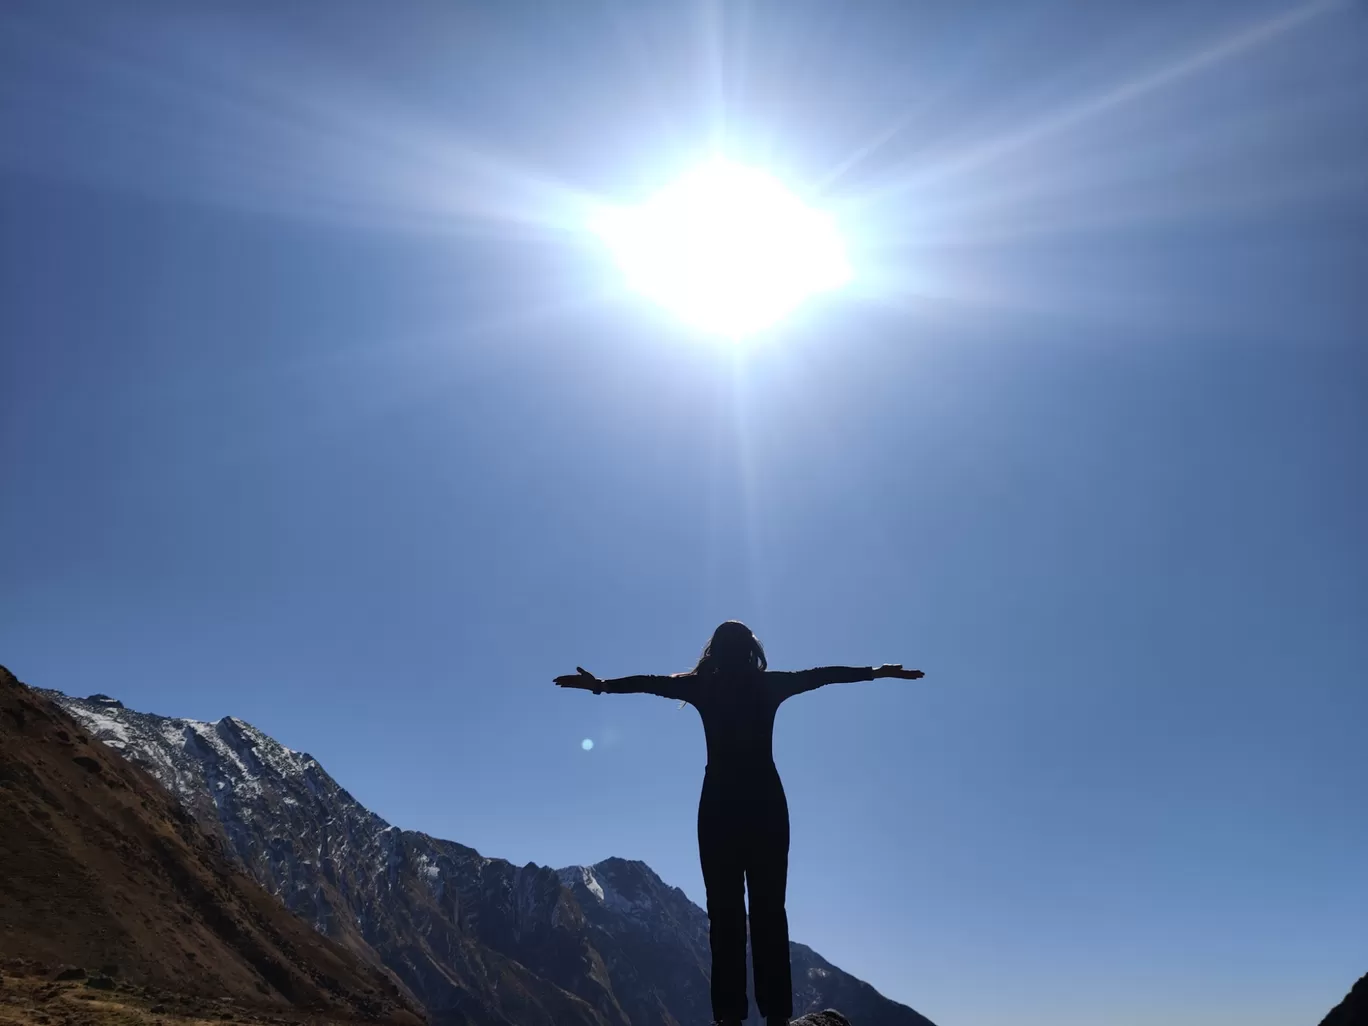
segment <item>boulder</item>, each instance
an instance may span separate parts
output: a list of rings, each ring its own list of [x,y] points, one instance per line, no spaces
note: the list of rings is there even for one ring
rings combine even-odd
[[[849,1020],[839,1012],[831,1009],[827,1009],[822,1011],[810,1013],[792,1021],[790,1026],[851,1026]]]

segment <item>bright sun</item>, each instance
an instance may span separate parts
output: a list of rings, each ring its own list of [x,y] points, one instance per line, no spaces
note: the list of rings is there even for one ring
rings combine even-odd
[[[719,160],[696,170],[639,206],[611,211],[594,228],[612,251],[630,286],[705,332],[737,340],[773,324],[810,295],[838,287],[850,279],[850,271],[835,224],[828,216],[809,208],[771,176],[759,170]]]

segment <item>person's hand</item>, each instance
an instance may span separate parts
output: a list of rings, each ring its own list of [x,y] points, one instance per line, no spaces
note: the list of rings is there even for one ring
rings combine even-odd
[[[577,667],[577,673],[559,676],[554,679],[553,683],[560,687],[599,691],[597,686],[600,682],[593,674],[581,667]]]
[[[910,680],[920,679],[925,676],[923,671],[915,669],[906,669],[900,664],[885,664],[874,669],[873,674],[875,678],[896,678]]]

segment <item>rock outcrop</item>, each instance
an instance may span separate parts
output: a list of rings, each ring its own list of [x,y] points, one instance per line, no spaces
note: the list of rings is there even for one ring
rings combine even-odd
[[[851,1026],[850,1021],[842,1014],[831,1009],[824,1010],[810,1013],[792,1021],[791,1026]]]

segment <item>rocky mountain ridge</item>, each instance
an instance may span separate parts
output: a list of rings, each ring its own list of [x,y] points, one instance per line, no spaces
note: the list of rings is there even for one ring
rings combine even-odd
[[[709,1021],[707,914],[642,864],[613,858],[589,867],[515,866],[451,841],[393,827],[360,804],[309,755],[293,751],[245,722],[229,716],[213,723],[137,713],[104,694],[81,699],[46,691],[98,738],[150,772],[209,830],[217,832],[251,875],[319,931],[396,974],[427,1009],[433,1023],[515,1026],[668,1026]],[[837,1006],[863,1026],[930,1026],[929,1020],[836,968],[803,944],[792,945],[796,1012]]]

